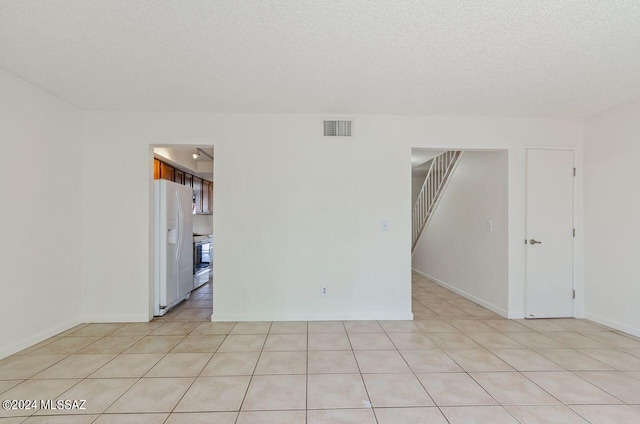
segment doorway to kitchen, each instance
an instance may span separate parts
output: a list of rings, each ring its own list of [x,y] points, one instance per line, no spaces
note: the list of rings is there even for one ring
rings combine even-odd
[[[153,320],[179,322],[181,327],[196,326],[198,322],[212,320],[214,288],[213,274],[214,260],[214,238],[213,227],[214,205],[214,147],[205,145],[153,145],[153,187],[151,191],[151,256],[150,309]]]

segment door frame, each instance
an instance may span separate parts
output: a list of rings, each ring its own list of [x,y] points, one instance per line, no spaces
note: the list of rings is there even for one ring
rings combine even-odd
[[[154,199],[155,195],[154,184],[154,148],[160,148],[164,147],[185,149],[208,148],[214,148],[214,157],[216,152],[214,143],[203,140],[189,140],[184,143],[148,143],[147,166],[148,198],[148,265],[147,311],[148,321],[154,320],[155,284],[155,269],[156,265],[155,248],[156,239],[155,234],[155,203]],[[215,181],[216,175],[216,169],[215,162],[218,159],[213,159],[213,178]],[[213,233],[215,237],[216,220],[212,213]],[[213,210],[214,195],[212,192],[211,199]],[[216,267],[214,267],[213,272],[215,277]]]
[[[507,319],[514,319],[521,318],[525,307],[520,305],[521,309],[514,314],[510,307],[511,301],[511,293],[515,282],[517,286],[517,301],[522,300],[524,304],[524,294],[522,282],[518,275],[514,280],[512,272],[514,268],[518,269],[517,274],[522,267],[520,263],[514,264],[516,255],[513,249],[515,245],[511,239],[517,235],[520,224],[516,219],[511,219],[519,214],[513,206],[519,202],[517,190],[513,190],[518,184],[512,184],[510,178],[515,172],[511,168],[519,164],[518,147],[499,146],[489,147],[467,146],[456,144],[449,146],[436,145],[432,146],[416,146],[412,144],[409,149],[408,166],[411,171],[411,157],[414,150],[434,150],[443,152],[448,151],[461,151],[463,155],[467,152],[496,153],[500,152],[506,154],[506,217],[505,224],[506,228],[507,270],[505,295],[507,300],[504,308],[496,307],[477,298],[464,291],[457,289],[413,268],[413,256],[410,242],[408,247],[410,259],[410,270],[431,279],[439,285]],[[412,208],[407,208],[409,212],[407,237],[411,241],[411,216]],[[412,175],[410,170],[408,181],[409,193],[411,193]],[[445,187],[453,180],[449,178],[445,183]],[[460,161],[455,165],[454,172],[459,167]]]
[[[576,294],[572,301],[572,317],[577,318],[581,318],[584,314],[584,310],[583,306],[584,302],[583,283],[582,275],[580,271],[582,267],[582,236],[583,232],[582,225],[582,198],[580,195],[582,192],[582,173],[579,165],[583,164],[582,157],[582,150],[575,146],[524,146],[522,159],[523,167],[522,192],[522,235],[521,239],[522,247],[522,277],[524,285],[523,300],[523,308],[524,318],[528,319],[527,294],[527,250],[528,245],[523,243],[528,237],[527,228],[527,179],[528,175],[527,158],[527,154],[529,150],[544,150],[571,151],[573,154],[573,161],[576,171],[573,182],[573,224],[576,234],[573,238],[572,259],[572,287]]]

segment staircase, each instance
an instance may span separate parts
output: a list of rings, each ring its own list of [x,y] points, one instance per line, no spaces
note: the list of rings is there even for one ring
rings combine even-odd
[[[431,218],[444,189],[446,183],[462,155],[462,151],[447,151],[433,158],[432,162],[413,209],[412,216],[412,254]]]

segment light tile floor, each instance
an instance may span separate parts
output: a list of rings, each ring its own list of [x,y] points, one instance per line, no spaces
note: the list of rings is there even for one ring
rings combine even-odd
[[[413,321],[211,323],[211,284],[205,285],[188,300],[162,318],[146,323],[114,324],[83,324],[0,361],[0,399],[86,399],[86,411],[0,410],[0,423],[113,423],[306,424],[547,423],[640,423],[640,340],[584,320],[507,320],[421,277],[413,275]]]

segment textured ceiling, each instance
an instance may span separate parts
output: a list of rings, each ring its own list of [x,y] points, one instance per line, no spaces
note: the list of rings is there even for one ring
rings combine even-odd
[[[442,114],[577,117],[585,116],[640,95],[640,0],[478,0],[376,1],[354,0],[246,0],[240,1],[184,0],[179,1],[87,0],[0,0],[0,66],[86,109],[239,112],[268,112]]]

